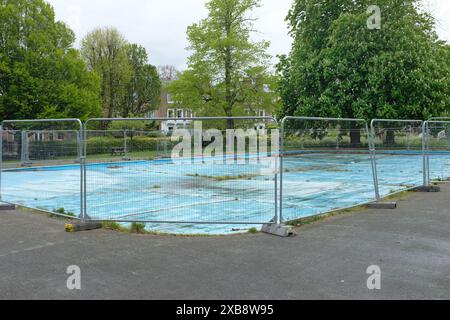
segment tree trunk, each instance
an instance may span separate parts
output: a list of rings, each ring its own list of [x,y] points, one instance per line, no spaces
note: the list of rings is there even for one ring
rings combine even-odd
[[[231,89],[231,59],[228,49],[227,51],[227,55],[225,61],[225,87],[226,93],[225,100],[226,106],[225,110],[224,110],[227,117],[232,117],[232,109],[234,104]],[[234,129],[234,120],[232,119],[227,119],[227,129]]]
[[[232,91],[232,72],[233,68],[232,63],[232,55],[230,46],[225,48],[224,66],[225,76],[225,100],[226,106],[224,111],[227,117],[232,117],[232,109],[234,105],[234,99]],[[227,12],[225,23],[225,31],[227,39],[231,36],[232,23],[232,19],[231,12]],[[234,129],[234,119],[227,118],[227,129]]]
[[[234,119],[227,119],[227,129],[234,129]]]
[[[361,144],[361,135],[360,131],[351,131],[350,134],[350,146],[353,147],[359,147]]]
[[[357,127],[355,123],[351,123],[350,130],[350,147],[352,147],[352,148],[361,146],[361,131]]]
[[[392,130],[387,130],[386,134],[385,143],[386,145],[390,146],[395,144],[395,132]]]

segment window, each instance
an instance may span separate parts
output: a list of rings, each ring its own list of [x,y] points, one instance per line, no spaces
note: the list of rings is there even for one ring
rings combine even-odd
[[[177,118],[183,118],[184,110],[182,109],[178,109],[177,112]]]
[[[258,113],[259,118],[260,117],[264,117],[265,115],[265,111],[263,110],[259,110]]]
[[[170,118],[174,118],[175,113],[174,111],[176,110],[172,109],[168,109],[167,113],[167,117]]]
[[[173,104],[174,102],[171,94],[167,94],[166,98],[167,96],[167,103],[169,104]]]

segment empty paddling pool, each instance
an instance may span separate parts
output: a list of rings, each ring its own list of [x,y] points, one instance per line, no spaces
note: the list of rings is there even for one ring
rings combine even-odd
[[[269,169],[278,163],[268,158],[261,161],[247,161],[229,164],[210,161],[155,160],[93,164],[87,165],[87,215],[95,220],[139,221],[146,222],[146,230],[180,234],[227,234],[259,226],[273,219],[279,198],[274,171]],[[284,219],[290,220],[353,206],[374,200],[374,190],[370,159],[369,154],[340,154],[301,153],[284,157],[282,201]],[[65,165],[63,166],[27,168],[4,170],[2,178],[3,201],[49,211],[64,207],[64,212],[80,213],[80,165]],[[383,196],[422,184],[422,157],[421,153],[385,154],[381,153],[377,158],[380,192]],[[444,179],[450,175],[450,158],[448,152],[431,155],[431,179]]]

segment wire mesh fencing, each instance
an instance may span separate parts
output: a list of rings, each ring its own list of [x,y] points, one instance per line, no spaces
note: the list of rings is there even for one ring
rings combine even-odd
[[[82,151],[81,134],[82,125],[80,121],[75,119],[65,120],[16,120],[3,122],[1,133],[1,200],[7,202],[48,212],[52,214],[77,218],[81,213],[82,180],[80,157]]]
[[[282,221],[288,221],[324,213],[373,201],[374,197],[374,185],[371,154],[369,150],[370,136],[367,124],[365,120],[354,119],[313,118],[301,117],[287,117],[282,121],[281,138],[281,168],[280,205]]]
[[[419,120],[398,120],[374,119],[371,123],[371,130],[373,138],[373,145],[376,170],[376,176],[378,181],[377,186],[380,198],[423,185],[425,174],[424,143],[423,126],[423,121]]]
[[[324,118],[290,117],[283,119],[279,134],[277,121],[270,117],[237,117],[233,118],[186,118],[90,119],[83,125],[79,119],[65,119],[4,121],[1,130],[0,193],[2,201],[42,210],[57,215],[95,221],[111,221],[125,224],[142,223],[146,229],[172,233],[219,234],[248,229],[253,226],[284,222],[368,203],[394,193],[434,181],[447,181],[450,176],[450,120],[440,119],[423,122],[415,120],[372,120],[370,130],[365,120]]]
[[[145,223],[147,229],[168,232],[188,233],[225,232],[255,224],[274,223],[277,209],[278,132],[276,122],[271,118],[192,118],[178,120],[183,124],[168,132],[161,131],[168,119],[91,119],[85,125],[86,171],[86,202],[87,214],[91,220],[113,221],[126,223],[137,222]],[[110,127],[122,127],[118,131]]]
[[[450,181],[450,119],[442,120],[437,119],[424,122],[426,158],[426,184],[430,184],[432,182],[446,182]]]
[[[13,130],[5,129],[3,132],[3,158],[5,167],[25,167],[50,165],[54,165],[78,162],[80,155],[80,132],[75,130]]]

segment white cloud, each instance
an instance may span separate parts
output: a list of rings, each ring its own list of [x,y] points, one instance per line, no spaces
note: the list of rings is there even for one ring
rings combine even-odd
[[[77,36],[77,45],[85,34],[98,26],[116,26],[130,42],[138,43],[147,48],[150,56],[151,63],[158,65],[171,64],[180,69],[185,68],[186,59],[189,54],[185,49],[188,44],[186,40],[186,30],[189,25],[206,17],[205,0],[73,0],[69,1],[53,0],[46,0],[54,6],[57,19],[64,21],[74,30]],[[269,40],[272,44],[269,51],[273,56],[289,52],[292,40],[287,34],[287,25],[285,18],[293,0],[262,0],[262,6],[254,12],[254,16],[260,19],[256,22],[256,27],[260,32],[253,38]],[[437,30],[441,38],[450,42],[450,0],[424,0],[428,11],[434,14],[437,20]],[[274,58],[274,63],[278,60]]]

